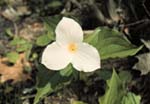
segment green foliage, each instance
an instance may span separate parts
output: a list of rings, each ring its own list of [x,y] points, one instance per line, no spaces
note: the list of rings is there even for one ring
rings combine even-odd
[[[57,90],[62,88],[63,87],[67,85],[71,82],[73,71],[73,69],[71,65],[70,65],[66,68],[60,71],[54,72],[51,71],[45,68],[44,66],[40,65],[36,68],[38,68],[38,77],[37,82],[38,80],[37,89],[37,93],[34,100],[34,104],[37,104],[40,100],[41,99],[46,95],[51,93]]]
[[[96,74],[101,78],[104,80],[107,80],[111,78],[112,72],[113,71],[105,69],[101,69],[97,71]]]
[[[42,18],[43,21],[45,25],[46,29],[48,32],[49,39],[50,38],[52,38],[50,39],[55,40],[55,30],[56,26],[60,20],[61,18],[61,16],[60,15],[56,15],[54,16]]]
[[[7,0],[0,0],[0,6],[4,5],[6,1]]]
[[[47,36],[49,35],[42,35],[38,37],[36,41],[36,45],[40,46],[44,46],[51,42],[51,39]]]
[[[100,53],[101,59],[113,58],[120,57],[120,58],[134,55],[135,54],[142,48],[142,46],[138,47],[135,46],[128,41],[121,33],[114,29],[110,29],[105,27],[100,27],[102,28],[97,28],[92,34],[85,37],[84,41],[96,47]],[[46,95],[58,90],[59,89],[64,88],[62,87],[71,83],[71,79],[76,77],[74,74],[72,66],[70,65],[66,68],[60,71],[54,72],[48,70],[43,66],[39,65],[37,66],[38,70],[38,77],[37,82],[38,80],[37,88],[37,92],[36,96],[34,100],[34,104],[36,104]],[[122,100],[123,99],[125,94],[128,94],[126,90],[126,85],[128,79],[128,82],[131,78],[131,76],[129,73],[125,72],[120,73],[118,77],[117,73],[114,70],[111,79],[107,81],[108,87],[104,96],[99,99],[100,104],[120,104]],[[59,16],[55,16],[53,17],[47,18],[43,18],[44,23],[47,30],[47,34],[41,36],[37,39],[36,44],[39,46],[44,46],[51,42],[55,40],[55,33],[54,31],[57,24],[60,19],[60,17]],[[111,77],[111,72],[109,71],[102,71],[100,72],[102,73],[98,74],[102,79],[106,80]],[[76,102],[75,104],[81,103],[82,104],[82,102]],[[108,74],[108,76],[105,75]]]
[[[8,37],[13,37],[13,34],[10,28],[8,28],[4,31],[6,31],[6,35],[10,36]]]
[[[107,87],[106,92],[104,96],[99,99],[100,104],[120,104],[122,98],[125,92],[122,85],[121,81],[119,77],[115,71],[114,69],[113,72],[111,79],[107,81],[108,89]]]
[[[17,60],[19,56],[20,51],[21,52],[25,52],[26,58],[28,60],[31,53],[32,45],[32,43],[27,40],[20,37],[14,37],[13,40],[10,41],[9,45],[14,47],[15,49],[15,51],[14,52],[10,52],[11,54],[8,53],[7,57],[9,58],[10,62],[15,63]],[[25,69],[29,69],[28,70],[32,68],[26,67],[25,68]]]
[[[107,83],[108,87],[107,87],[105,95],[99,98],[99,103],[102,104],[140,104],[140,97],[135,95],[135,94],[132,93],[127,91],[127,82],[131,80],[131,74],[128,72],[124,71],[118,74],[120,75],[117,75],[117,74],[114,69],[113,72],[112,76],[110,80],[107,80]],[[134,103],[131,103],[132,102]]]
[[[30,57],[30,61],[32,61],[38,58],[38,54],[36,53],[32,53],[32,56]]]
[[[31,49],[32,48],[32,44],[26,40],[20,37],[14,37],[14,38],[10,43],[11,46],[15,46],[16,47],[16,51],[19,52],[27,51]]]
[[[25,42],[27,41],[22,38],[18,37],[14,37],[14,38],[10,43],[10,45],[16,45],[14,46],[19,45],[27,43]]]
[[[88,104],[81,101],[72,101],[71,104]]]
[[[94,46],[98,49],[101,56],[101,59],[113,58],[120,57],[125,57],[133,55],[137,53],[142,47],[137,47],[130,43],[121,33],[116,30],[107,28],[105,27],[101,27],[103,28],[97,28],[94,32],[94,33],[85,37],[84,41]],[[71,81],[71,79],[77,77],[74,74],[72,66],[70,65],[66,68],[60,71],[54,72],[52,72],[48,70],[44,67],[40,65],[38,67],[38,77],[37,92],[36,96],[34,100],[34,104],[36,104],[46,95],[58,90],[59,89],[63,88],[63,86],[68,85]],[[107,81],[108,87],[105,95],[98,100],[102,104],[120,104],[122,99],[126,93],[125,85],[126,81],[131,79],[130,74],[126,72],[124,72],[120,73],[120,76],[117,75],[115,71],[114,70],[111,79]],[[43,46],[54,40],[55,40],[55,35],[54,31],[57,23],[58,23],[59,19],[59,17],[55,16],[57,17],[45,18],[43,19],[45,23],[45,25],[48,31],[46,35],[40,36],[37,40],[36,44],[40,46]],[[102,71],[99,75],[102,79],[106,80],[110,78],[111,72],[109,71]],[[105,75],[108,74],[108,76]],[[119,97],[117,96],[120,95]]]
[[[124,84],[125,86],[127,82],[128,83],[131,81],[132,77],[131,73],[127,71],[121,71],[119,74],[119,78],[121,79],[121,83],[122,83],[124,87],[125,89],[126,85],[125,87]]]
[[[53,1],[47,5],[49,6],[47,7],[53,8],[62,6],[62,2],[57,0]]]
[[[6,54],[6,56],[11,63],[16,63],[17,59],[18,61],[19,55],[17,52],[10,52]]]
[[[100,27],[102,28],[97,28],[94,33],[88,36],[85,40],[87,42],[91,44],[97,48],[100,54],[101,58],[102,59],[113,58],[117,58],[117,57],[121,58],[134,55],[144,46],[137,47],[129,42],[123,35],[121,35],[123,34],[114,29],[110,29],[105,27]],[[98,40],[97,42],[97,38],[98,36]]]
[[[126,96],[123,97],[121,104],[140,104],[141,97],[134,94],[135,93],[128,92]]]
[[[46,27],[47,33],[47,34],[39,36],[36,41],[36,45],[40,46],[44,46],[51,42],[51,41],[55,40],[55,32],[54,31],[57,24],[60,19],[60,16],[56,16],[58,15],[52,17],[46,18],[47,17],[43,18],[45,29]]]
[[[95,48],[97,46],[98,40],[99,35],[98,35],[100,31],[101,30],[97,29],[91,34],[89,34],[85,36],[84,41],[85,42],[86,42],[94,46]]]

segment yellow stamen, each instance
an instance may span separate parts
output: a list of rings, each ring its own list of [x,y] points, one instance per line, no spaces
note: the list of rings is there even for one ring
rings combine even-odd
[[[70,43],[68,46],[68,50],[73,53],[77,51],[77,45],[74,43]]]

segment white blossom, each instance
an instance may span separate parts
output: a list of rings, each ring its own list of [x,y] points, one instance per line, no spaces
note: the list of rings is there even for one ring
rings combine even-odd
[[[55,70],[59,70],[64,69],[67,65],[71,63],[75,69],[76,69],[79,71],[90,72],[95,71],[95,70],[100,68],[100,57],[98,52],[96,48],[91,45],[88,44],[83,42],[83,31],[81,27],[77,22],[72,19],[65,17],[63,17],[56,27],[55,34],[56,32],[56,41],[46,47],[43,53],[42,58],[42,64],[44,64],[48,69]]]

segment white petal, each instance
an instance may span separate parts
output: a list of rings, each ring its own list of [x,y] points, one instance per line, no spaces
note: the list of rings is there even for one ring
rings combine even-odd
[[[82,42],[83,40],[83,32],[81,27],[77,22],[72,19],[65,17],[62,18],[62,19],[58,24],[55,31],[56,33],[56,41],[62,44],[64,44],[64,42],[67,43],[78,42]]]
[[[48,69],[55,70],[59,70],[64,68],[69,64],[71,60],[71,56],[66,49],[65,49],[58,44],[59,43],[54,42],[53,43],[47,46],[43,53],[42,57],[42,61],[41,63],[45,65]]]
[[[84,43],[83,43],[79,45],[78,46],[77,54],[76,52],[72,60],[72,63],[75,68],[80,71],[89,72],[95,71],[95,70],[100,68],[100,57],[98,52],[96,48],[88,44]]]

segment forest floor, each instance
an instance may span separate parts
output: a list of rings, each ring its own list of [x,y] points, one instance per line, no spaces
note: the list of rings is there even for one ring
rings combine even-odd
[[[142,2],[139,0],[136,1],[132,0],[127,0],[117,5],[121,11],[121,13],[115,17],[111,17],[108,13],[107,2],[104,2],[104,0],[94,0],[94,5],[87,1],[93,1],[91,0],[84,1],[76,0],[53,0],[50,2],[47,0],[1,0],[0,3],[0,79],[1,77],[0,86],[0,104],[32,104],[36,93],[36,77],[37,73],[36,64],[39,60],[39,57],[44,47],[42,45],[41,47],[35,46],[37,38],[38,37],[46,32],[42,19],[46,17],[52,17],[56,15],[63,15],[75,18],[81,23],[84,30],[92,30],[99,26],[106,26],[111,28],[116,26],[118,30],[123,32],[127,37],[134,45],[139,46],[143,44],[141,39],[150,40],[150,11],[150,2],[146,0]],[[90,81],[92,82],[88,87],[85,82],[79,80],[75,82],[61,90],[57,91],[57,93],[53,93],[46,97],[39,104],[70,104],[70,101],[76,100],[80,100],[88,103],[89,104],[98,104],[98,96],[102,96],[105,92],[105,86],[106,82],[104,80],[95,78],[94,76],[91,76]],[[102,67],[105,69],[109,69],[112,67],[119,70],[127,70],[132,73],[133,79],[133,83],[131,83],[129,89],[133,92],[142,96],[142,104],[150,104],[150,73],[144,75],[140,75],[140,71],[133,69],[134,64],[139,60],[135,57],[128,57],[126,58],[121,58],[106,60],[102,61]],[[21,38],[25,39],[29,45],[24,47],[19,50],[19,57],[15,63],[12,62],[16,59],[11,59],[12,63],[7,62],[10,58],[6,57],[8,53],[16,51],[16,46],[12,46],[10,45],[15,36]],[[32,46],[31,52],[37,52],[29,56],[31,58],[27,61],[25,54],[29,49],[31,44]],[[149,52],[145,46],[138,54]],[[103,14],[104,11],[104,17],[99,15],[101,9]],[[103,18],[109,18],[110,22],[109,22]],[[101,6],[102,3],[105,6]],[[25,69],[24,64],[26,67]]]

